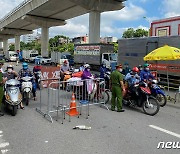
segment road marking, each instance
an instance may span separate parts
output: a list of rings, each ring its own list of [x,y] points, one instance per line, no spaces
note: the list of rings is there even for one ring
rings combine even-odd
[[[3,154],[7,153],[9,150],[5,148],[10,145],[9,144],[9,143],[4,141],[3,138],[3,131],[0,131],[0,152]]]
[[[9,146],[9,143],[7,142],[3,142],[5,143],[0,143],[0,148],[5,148],[3,147]]]
[[[176,137],[179,138],[180,138],[180,134],[175,133],[165,129],[159,127],[154,125],[149,125],[149,127],[150,127],[163,132]]]

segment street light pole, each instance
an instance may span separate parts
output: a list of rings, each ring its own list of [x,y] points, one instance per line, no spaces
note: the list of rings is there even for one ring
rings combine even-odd
[[[150,19],[148,17],[144,16],[143,19],[144,19],[149,23],[148,36],[149,38],[150,35],[151,23]]]

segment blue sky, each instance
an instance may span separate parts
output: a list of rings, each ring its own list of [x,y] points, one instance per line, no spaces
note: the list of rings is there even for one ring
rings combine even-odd
[[[169,17],[178,16],[180,15],[180,0],[127,0],[125,3],[125,8],[119,11],[117,11],[102,13],[101,18],[101,35],[102,37],[107,36],[116,36],[117,38],[121,38],[123,32],[129,28],[131,27],[136,29],[139,28],[143,28],[147,30],[149,27],[150,23],[152,20],[161,19]],[[50,37],[52,37],[56,35],[63,35],[61,34],[71,37],[80,36],[88,34],[88,25],[89,21],[88,19],[89,15],[87,14],[82,16],[71,19],[67,21],[67,25],[59,27],[56,27],[50,28]],[[16,6],[22,2],[24,0],[0,0],[0,7],[1,5],[0,14],[0,18],[1,18]],[[146,19],[143,18],[145,15]]]

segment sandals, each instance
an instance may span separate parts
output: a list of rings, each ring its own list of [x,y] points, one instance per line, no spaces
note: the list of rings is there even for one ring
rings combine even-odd
[[[20,109],[24,110],[25,108],[22,106],[20,106]]]

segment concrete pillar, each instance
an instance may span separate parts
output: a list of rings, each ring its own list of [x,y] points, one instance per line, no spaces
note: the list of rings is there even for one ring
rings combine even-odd
[[[44,56],[48,56],[48,52],[49,38],[49,28],[45,27],[42,27],[41,34],[41,55]]]
[[[89,13],[89,43],[100,43],[100,21],[101,13],[97,11],[93,11]]]
[[[0,43],[0,49],[4,48],[3,47],[3,43],[1,41]]]
[[[18,51],[16,50],[20,51],[20,37],[21,36],[17,35],[15,37],[15,51]]]
[[[5,54],[8,50],[8,39],[4,39],[3,42],[3,53]]]

